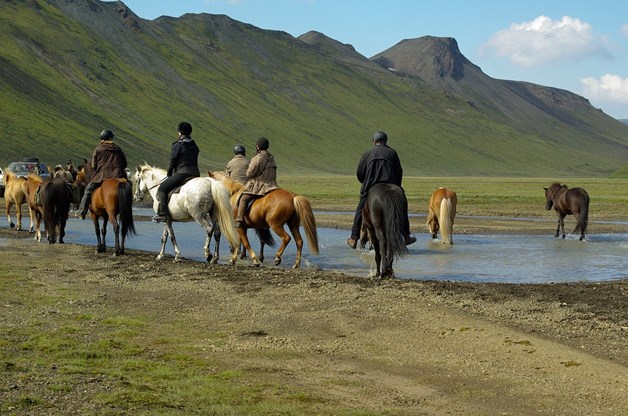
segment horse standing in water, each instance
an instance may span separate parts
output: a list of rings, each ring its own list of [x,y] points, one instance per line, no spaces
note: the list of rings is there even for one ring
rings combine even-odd
[[[407,219],[407,199],[402,188],[393,184],[377,183],[369,189],[365,206],[362,213],[363,217],[363,226],[367,231],[368,237],[375,251],[376,270],[375,277],[387,278],[394,277],[393,260],[408,253],[404,240],[404,223]]]
[[[27,204],[31,220],[29,231],[32,233],[34,229],[34,220],[33,213],[28,204],[27,195],[25,191],[26,179],[17,177],[13,172],[7,171],[4,176],[5,186],[5,191],[4,195],[6,206],[6,214],[9,227],[18,230],[22,230],[22,213],[21,208],[23,204]],[[16,224],[12,221],[10,212],[13,205],[16,207]]]
[[[41,241],[41,233],[40,229],[42,218],[44,222],[44,228],[49,243],[53,244],[57,242],[57,235],[59,244],[64,244],[65,231],[70,205],[70,192],[67,184],[64,179],[56,178],[51,178],[43,179],[37,175],[32,174],[27,177],[25,186],[29,208],[33,215],[34,220],[35,240]]]
[[[169,235],[175,251],[175,262],[180,261],[180,253],[171,222],[188,222],[194,220],[202,226],[207,235],[204,248],[207,261],[213,264],[217,263],[219,258],[219,246],[221,234],[225,233],[232,251],[237,253],[238,236],[234,226],[229,199],[230,195],[224,185],[214,179],[197,177],[189,180],[171,195],[168,205],[170,217],[164,224],[164,230],[161,240],[162,246],[156,260],[162,260],[166,243]],[[167,172],[162,169],[152,167],[148,165],[143,165],[138,167],[133,179],[136,183],[135,200],[139,202],[143,200],[145,194],[149,192],[153,200],[153,208],[156,214],[158,209],[157,190],[159,185],[167,176]],[[215,242],[215,247],[213,257],[210,250],[210,243],[213,235]]]
[[[570,189],[565,184],[554,183],[548,188],[544,188],[546,199],[546,209],[549,210],[553,207],[557,213],[558,219],[558,224],[555,235],[557,238],[562,231],[562,238],[565,238],[564,219],[566,215],[574,215],[577,223],[573,233],[580,232],[580,241],[584,240],[588,222],[589,196],[585,189],[579,187]]]
[[[92,193],[89,209],[94,226],[95,232],[97,239],[97,253],[102,253],[106,252],[106,230],[108,222],[111,222],[114,233],[115,249],[114,256],[125,254],[125,242],[127,235],[136,235],[134,224],[132,211],[133,195],[131,183],[123,178],[108,178]],[[87,164],[83,169],[83,175],[77,175],[77,180],[74,182],[83,189],[89,182],[93,173],[91,165]],[[100,226],[99,219],[102,218],[102,229]]]
[[[453,244],[453,226],[456,213],[457,199],[457,194],[453,191],[439,186],[432,194],[429,201],[429,209],[426,223],[433,239],[436,239],[440,229],[443,244]]]
[[[282,255],[291,238],[284,229],[284,225],[287,224],[295,240],[297,251],[295,262],[293,268],[300,268],[303,240],[299,228],[302,224],[308,240],[310,252],[317,255],[319,251],[318,242],[318,237],[315,218],[309,200],[305,197],[282,188],[278,188],[261,197],[254,199],[245,217],[247,227],[258,229],[272,229],[283,241],[275,255],[275,266],[282,263]],[[245,186],[233,180],[223,172],[208,172],[209,176],[218,180],[224,184],[231,193],[231,205],[237,207],[237,201]],[[241,242],[249,253],[251,258],[255,265],[259,265],[263,258],[262,250],[258,259],[251,247],[245,229],[237,228]],[[235,264],[237,256],[237,251],[235,251],[230,263]],[[235,218],[236,208],[233,213]]]

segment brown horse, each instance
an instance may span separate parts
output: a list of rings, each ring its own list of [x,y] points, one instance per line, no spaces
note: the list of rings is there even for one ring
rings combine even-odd
[[[6,205],[6,214],[9,227],[18,230],[22,230],[22,214],[21,207],[24,203],[28,205],[26,190],[25,189],[26,179],[18,177],[12,172],[6,171],[4,178],[5,184],[5,192],[4,196]],[[17,226],[12,220],[10,212],[11,207],[15,205]],[[31,220],[29,231],[33,232],[34,225],[33,218],[33,214],[29,206],[29,212]]]
[[[68,217],[70,206],[70,190],[66,181],[61,178],[47,178],[42,183],[40,190],[40,196],[43,209],[43,220],[49,244],[53,244],[57,242],[57,234],[59,244],[64,244],[65,229]]]
[[[457,199],[457,194],[453,191],[439,186],[432,194],[429,201],[429,210],[426,223],[433,239],[435,240],[440,229],[443,244],[453,244],[453,226],[456,213]]]
[[[261,197],[255,199],[245,217],[247,227],[258,229],[270,228],[281,238],[282,242],[275,255],[275,265],[279,265],[282,261],[282,255],[291,238],[284,229],[284,225],[287,224],[295,240],[297,251],[295,262],[293,268],[299,268],[301,260],[303,241],[299,228],[302,223],[308,240],[310,252],[317,255],[319,251],[316,223],[309,200],[303,196],[297,195],[287,190],[279,188]],[[243,185],[233,180],[222,172],[208,172],[209,176],[222,182],[231,193],[231,203],[233,207],[237,207],[237,201],[243,190]],[[241,242],[249,253],[251,258],[255,265],[259,265],[263,255],[258,258],[252,250],[245,229],[237,228]],[[237,250],[235,250],[230,263],[235,264],[237,256]],[[234,218],[236,213],[236,208],[234,208]]]
[[[585,189],[579,187],[570,189],[566,185],[555,182],[548,188],[544,188],[546,197],[546,209],[549,210],[553,207],[557,213],[558,219],[558,225],[556,230],[555,237],[558,237],[562,230],[562,238],[565,238],[564,221],[565,215],[573,215],[576,219],[577,223],[573,233],[580,232],[580,241],[584,240],[588,222],[589,196]]]
[[[111,222],[114,231],[115,241],[115,249],[114,256],[120,255],[124,254],[126,235],[136,235],[133,219],[132,208],[133,196],[131,183],[122,178],[108,178],[92,193],[89,209],[94,226],[95,232],[97,239],[97,253],[102,253],[106,252],[106,230],[108,222]],[[77,176],[75,183],[80,186],[86,186],[91,178],[92,171],[90,165],[86,165],[81,172]],[[99,221],[100,217],[103,220],[101,229]]]

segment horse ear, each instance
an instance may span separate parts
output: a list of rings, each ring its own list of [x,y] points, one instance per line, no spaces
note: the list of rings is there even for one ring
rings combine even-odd
[[[141,171],[141,167],[139,165],[136,167],[136,170],[139,174]]]
[[[548,189],[549,188],[543,187],[543,188],[546,192]]]

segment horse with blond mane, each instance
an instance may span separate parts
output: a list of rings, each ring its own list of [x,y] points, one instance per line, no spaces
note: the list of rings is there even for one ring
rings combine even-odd
[[[23,204],[28,204],[27,196],[25,187],[26,179],[19,177],[12,172],[6,171],[4,178],[5,184],[5,191],[4,195],[6,206],[6,214],[9,227],[18,230],[22,230],[22,213],[21,208]],[[29,232],[33,232],[34,226],[34,222],[33,213],[29,207],[29,212],[31,220]],[[11,207],[15,205],[16,215],[16,223],[13,222],[11,218]]]
[[[278,188],[258,198],[253,201],[245,218],[247,227],[257,229],[270,228],[281,238],[282,242],[275,255],[275,265],[281,264],[284,251],[291,239],[284,229],[284,225],[287,224],[294,239],[297,249],[296,259],[293,268],[299,268],[302,254],[303,240],[299,228],[302,224],[309,244],[310,253],[317,255],[319,251],[318,242],[318,237],[315,218],[309,200],[305,197],[282,188]],[[244,189],[243,185],[233,180],[223,172],[208,172],[209,176],[223,183],[231,193],[231,205],[237,208],[237,202]],[[246,233],[246,229],[237,228],[241,242],[249,253],[251,258],[255,265],[259,265],[263,255],[257,256],[252,249]],[[232,256],[232,264],[236,264],[237,252]],[[234,208],[234,217],[237,212]]]
[[[455,192],[440,186],[431,195],[429,203],[429,212],[427,218],[427,225],[432,238],[436,240],[438,231],[440,230],[443,244],[453,244],[453,228],[456,212],[457,200],[457,196]]]

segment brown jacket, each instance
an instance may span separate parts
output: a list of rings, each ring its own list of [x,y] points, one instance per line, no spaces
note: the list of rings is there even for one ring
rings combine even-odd
[[[127,160],[125,155],[121,148],[109,140],[103,140],[100,145],[96,147],[92,156],[91,164],[94,171],[91,182],[99,183],[109,178],[127,178],[125,169],[127,166]]]
[[[245,156],[238,154],[233,157],[228,163],[226,169],[226,173],[230,178],[239,183],[243,184],[248,180],[247,174],[247,170],[249,166],[249,162]]]
[[[251,160],[246,173],[248,179],[245,184],[243,193],[258,195],[264,195],[269,192],[278,188],[276,180],[276,171],[277,167],[275,163],[274,158],[267,150],[260,150]]]

